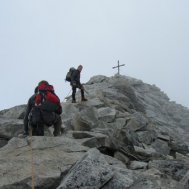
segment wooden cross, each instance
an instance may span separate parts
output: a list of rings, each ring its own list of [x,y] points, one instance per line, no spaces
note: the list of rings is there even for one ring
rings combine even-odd
[[[120,75],[120,68],[121,66],[125,66],[125,64],[120,65],[119,63],[119,59],[118,61],[118,66],[112,67],[113,69],[118,68],[118,75]]]

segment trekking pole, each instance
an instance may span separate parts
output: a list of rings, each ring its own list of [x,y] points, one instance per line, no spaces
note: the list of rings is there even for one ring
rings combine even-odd
[[[70,89],[69,93],[67,95],[63,100],[64,103],[65,100],[65,98],[66,100],[69,95],[72,89]]]
[[[32,171],[31,169],[32,179],[32,189],[35,189],[35,169],[34,165],[33,156],[32,141],[32,127],[30,127],[30,133],[29,134],[30,138],[30,142],[29,146],[30,144],[31,158],[31,167]]]

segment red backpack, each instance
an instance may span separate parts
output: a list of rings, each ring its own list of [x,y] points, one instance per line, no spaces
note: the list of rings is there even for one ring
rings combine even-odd
[[[51,112],[61,113],[62,111],[62,110],[59,97],[54,93],[54,89],[52,85],[48,85],[47,83],[43,82],[38,86],[38,92],[35,97],[35,105],[40,107],[40,109]]]

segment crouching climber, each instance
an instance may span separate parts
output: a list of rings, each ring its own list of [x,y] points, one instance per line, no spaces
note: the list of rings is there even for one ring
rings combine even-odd
[[[44,127],[45,125],[49,127],[53,125],[54,127],[54,133],[53,131],[54,136],[59,136],[61,131],[61,126],[62,122],[60,114],[62,113],[62,109],[59,98],[55,93],[53,86],[48,83],[49,82],[43,80],[43,81],[39,82],[39,83],[35,90],[35,94],[31,96],[28,102],[24,120],[24,134],[25,136],[29,135],[29,129],[33,130],[32,131],[32,135],[43,136],[44,136]]]

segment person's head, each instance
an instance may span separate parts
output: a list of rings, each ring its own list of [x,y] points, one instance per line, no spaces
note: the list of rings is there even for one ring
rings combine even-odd
[[[43,80],[39,82],[38,85],[38,90],[44,90],[44,88],[47,88],[45,87],[49,85],[49,83],[45,80]]]
[[[81,66],[80,64],[77,69],[78,70],[81,72],[83,68],[82,64]]]
[[[38,87],[39,86],[42,84],[49,85],[49,84],[46,80],[42,80],[38,83]]]

